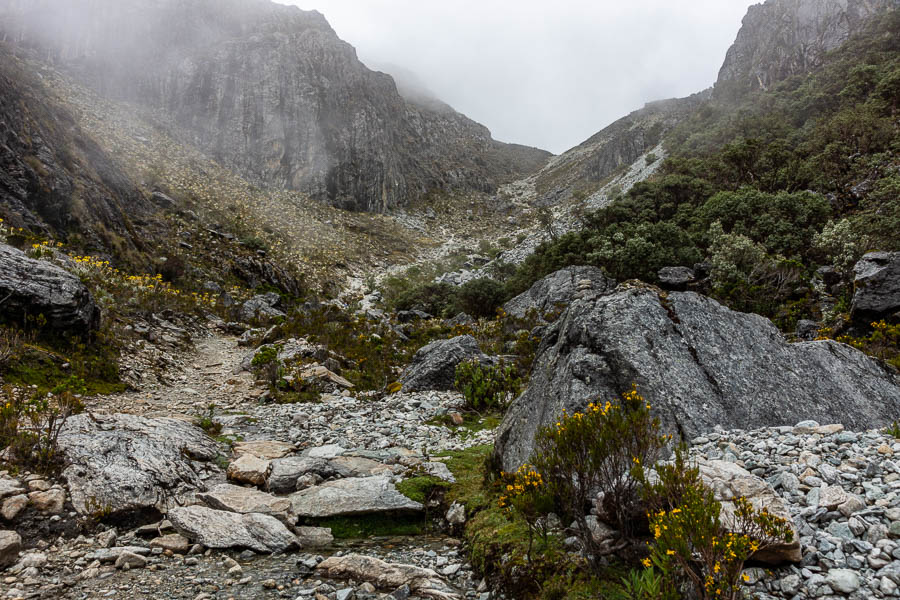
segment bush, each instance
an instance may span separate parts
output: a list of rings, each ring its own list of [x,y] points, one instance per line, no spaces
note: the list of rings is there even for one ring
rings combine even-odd
[[[497,309],[505,299],[505,291],[503,285],[492,279],[482,278],[470,281],[460,286],[456,291],[456,303],[458,310],[475,317],[490,317],[494,315]]]
[[[794,538],[789,522],[763,510],[758,512],[744,497],[733,500],[735,508],[734,514],[723,519],[721,504],[715,500],[713,491],[703,484],[697,468],[689,468],[685,465],[684,452],[679,451],[673,464],[658,466],[659,482],[649,487],[648,494],[656,499],[657,504],[677,504],[669,509],[663,508],[648,514],[653,539],[650,555],[643,563],[646,570],[658,570],[662,575],[671,594],[688,581],[701,600],[734,600],[741,596],[742,571],[745,562],[755,553],[779,543],[790,543]],[[673,484],[677,484],[677,495],[672,495]]]
[[[638,482],[631,473],[644,464],[651,464],[658,459],[669,438],[661,434],[659,421],[651,416],[650,408],[634,387],[625,394],[621,403],[590,404],[584,413],[563,414],[557,423],[541,429],[536,436],[533,462],[549,493],[568,518],[573,519],[578,527],[576,533],[586,554],[592,557],[596,567],[602,550],[594,539],[586,517],[598,490],[602,493],[602,510],[624,535],[630,537],[640,528],[643,515],[637,491]]]
[[[278,358],[279,349],[274,346],[266,346],[259,349],[252,359],[251,364],[265,379],[269,385],[273,387],[277,384],[280,370],[282,365]]]
[[[519,393],[522,384],[518,374],[518,369],[513,365],[507,365],[502,360],[495,366],[484,366],[474,359],[458,363],[455,374],[455,388],[464,395],[466,409],[477,411],[502,408]]]

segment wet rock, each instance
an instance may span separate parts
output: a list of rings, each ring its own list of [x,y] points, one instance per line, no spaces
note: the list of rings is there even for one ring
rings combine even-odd
[[[453,389],[456,368],[459,363],[468,360],[474,359],[484,364],[491,364],[493,360],[481,351],[475,339],[469,335],[464,335],[445,340],[439,340],[431,343],[418,350],[415,354],[410,365],[404,372],[400,380],[403,391],[434,390],[448,390]]]
[[[388,477],[367,477],[363,478],[350,478],[333,481],[299,491],[290,496],[294,511],[300,518],[322,518],[334,516],[389,512],[417,512],[423,510],[423,506],[400,493]]]
[[[200,506],[175,507],[168,512],[169,519],[178,532],[195,542],[210,548],[248,548],[257,552],[266,553],[282,552],[297,545],[297,538],[278,520],[272,516],[255,513],[242,514],[218,510]]]
[[[89,291],[77,276],[48,261],[32,259],[16,248],[0,243],[0,298],[4,298],[3,307],[4,317],[12,322],[23,322],[26,315],[44,315],[50,329],[82,333],[96,329],[100,323],[100,309],[95,303]]]
[[[69,465],[62,474],[67,483],[74,507],[80,514],[90,514],[100,510],[113,513],[151,508],[162,511],[205,486],[198,474],[200,462],[213,460],[218,455],[218,445],[199,428],[180,420],[168,418],[152,419],[127,414],[97,415],[87,413],[74,416],[68,420],[58,440],[61,453]]]

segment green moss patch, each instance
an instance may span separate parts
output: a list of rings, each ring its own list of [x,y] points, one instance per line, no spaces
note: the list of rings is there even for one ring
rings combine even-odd
[[[433,498],[435,494],[450,488],[451,484],[439,478],[432,476],[425,475],[414,477],[404,480],[396,485],[398,491],[408,498],[412,500],[423,504],[427,501]]]

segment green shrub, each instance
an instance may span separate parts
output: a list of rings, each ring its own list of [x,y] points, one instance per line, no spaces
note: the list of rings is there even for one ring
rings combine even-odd
[[[459,363],[456,368],[455,379],[455,387],[464,396],[466,408],[477,411],[505,407],[511,399],[517,395],[521,388],[522,383],[518,376],[518,369],[513,365],[507,365],[501,360],[496,366],[486,366],[473,359]]]
[[[555,424],[541,428],[536,436],[533,462],[549,493],[567,518],[574,520],[577,526],[576,534],[587,554],[593,557],[595,567],[599,565],[602,550],[594,539],[586,517],[598,491],[603,493],[602,509],[623,535],[631,537],[641,527],[643,512],[638,495],[638,482],[631,474],[642,465],[655,463],[670,438],[661,434],[659,421],[651,416],[650,408],[634,387],[623,398],[620,404],[590,404],[583,413],[563,414]]]
[[[267,382],[271,387],[275,387],[278,381],[279,375],[282,365],[278,358],[279,349],[274,346],[266,346],[259,349],[251,361],[251,366],[261,373]]]
[[[491,317],[495,314],[496,310],[505,300],[505,291],[502,284],[492,279],[486,278],[471,280],[458,287],[455,293],[456,297],[456,308],[474,317]]]

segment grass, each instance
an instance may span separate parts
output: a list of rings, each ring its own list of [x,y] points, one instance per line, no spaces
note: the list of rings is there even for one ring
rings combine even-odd
[[[451,484],[437,477],[426,475],[422,475],[403,480],[396,485],[398,491],[411,500],[424,504],[432,500],[437,494],[450,488]]]
[[[455,425],[450,415],[443,415],[435,417],[425,422],[429,425],[436,425],[445,427],[449,429],[462,440],[466,440],[477,432],[487,429],[493,429],[499,426],[502,416],[500,413],[491,413],[483,415],[476,412],[466,412],[460,413],[464,422],[460,425]]]
[[[16,359],[10,361],[2,375],[5,381],[18,386],[36,386],[37,391],[44,393],[48,392],[74,375],[84,380],[87,394],[93,395],[98,394],[106,395],[124,391],[126,386],[119,379],[116,360],[108,356],[109,348],[95,352],[89,351],[75,352],[70,355],[65,355],[53,350],[34,345],[28,345]],[[67,370],[61,366],[67,363],[71,366]]]

